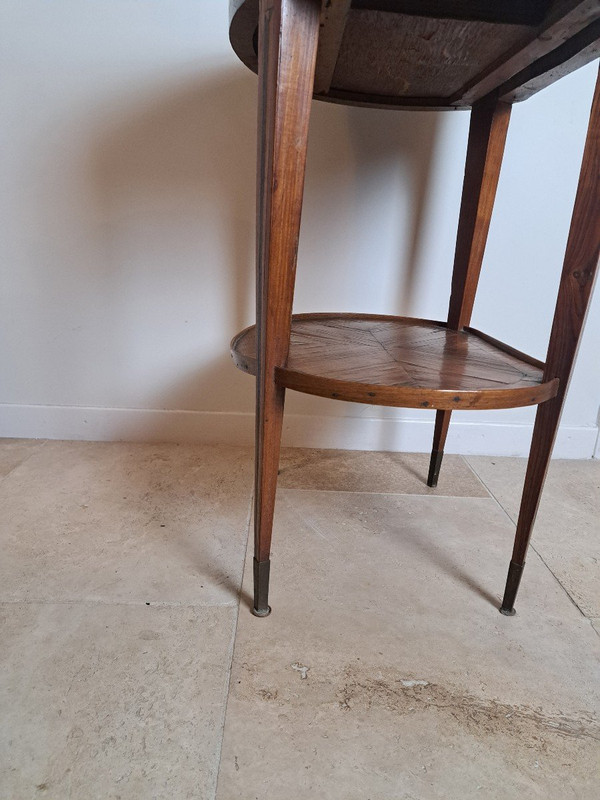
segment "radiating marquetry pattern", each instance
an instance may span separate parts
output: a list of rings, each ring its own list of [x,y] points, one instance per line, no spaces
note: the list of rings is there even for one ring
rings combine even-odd
[[[524,357],[507,352],[473,332],[449,330],[443,323],[396,317],[349,314],[308,314],[293,316],[289,354],[286,366],[276,369],[277,382],[288,388],[337,399],[374,404],[432,408],[501,408],[534,404],[555,396],[557,388],[555,380],[543,384],[541,367]],[[252,374],[256,374],[256,347],[255,328],[251,327],[239,334],[232,342],[233,359],[239,368]]]

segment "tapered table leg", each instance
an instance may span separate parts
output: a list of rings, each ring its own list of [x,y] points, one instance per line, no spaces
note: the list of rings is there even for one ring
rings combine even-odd
[[[284,404],[284,389],[275,384],[275,367],[284,365],[288,354],[297,251],[302,203],[310,106],[312,97],[321,0],[260,0],[258,49],[259,76],[258,165],[257,188],[257,354],[255,492],[254,521],[255,545],[254,568],[254,613],[259,616],[269,615],[268,594],[271,538]]]
[[[433,443],[428,476],[427,485],[434,489],[437,485],[443,457],[445,444],[452,411],[446,410],[437,410],[436,415]]]
[[[487,98],[473,106],[472,110],[454,263],[451,294],[447,326],[457,331],[470,323],[482,263],[491,219],[503,156],[511,109],[510,105],[492,98]],[[451,410],[438,410],[436,417],[433,445],[427,484],[431,487],[437,486],[451,414]]]
[[[560,382],[557,396],[538,407],[517,527],[514,548],[510,564],[504,597],[500,611],[506,615],[514,615],[514,604],[525,562],[526,555],[553,446],[593,286],[600,254],[600,73],[594,97],[573,213],[546,362],[544,380],[558,377]]]

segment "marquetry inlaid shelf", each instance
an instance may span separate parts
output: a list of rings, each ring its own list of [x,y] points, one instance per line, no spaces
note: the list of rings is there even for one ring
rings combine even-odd
[[[556,395],[558,380],[543,381],[544,364],[470,328],[458,331],[447,328],[446,323],[405,317],[343,313],[295,314],[292,319],[289,354],[286,365],[275,369],[275,380],[285,388],[339,400],[380,405],[438,409],[496,409],[538,404]],[[231,343],[232,355],[237,368],[256,376],[256,327],[252,326],[239,333]]]

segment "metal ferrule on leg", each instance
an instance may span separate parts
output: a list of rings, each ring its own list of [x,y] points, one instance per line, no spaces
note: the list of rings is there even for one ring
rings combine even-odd
[[[519,564],[511,560],[509,567],[508,574],[503,601],[499,612],[506,616],[514,616],[516,612],[514,608],[514,604],[524,567],[524,564]]]
[[[501,612],[507,615],[512,611],[520,580],[563,406],[591,295],[600,255],[600,182],[598,172],[600,160],[600,72],[596,85],[567,245],[543,377],[543,381],[559,379],[558,394],[538,407],[513,550]]]
[[[444,453],[443,451],[433,450],[431,456],[427,484],[430,488],[435,488],[437,485],[440,471]]]
[[[252,612],[255,616],[262,617],[266,617],[271,613],[271,609],[268,603],[269,575],[270,575],[270,560],[258,562],[254,557],[253,562],[254,592],[254,600]]]

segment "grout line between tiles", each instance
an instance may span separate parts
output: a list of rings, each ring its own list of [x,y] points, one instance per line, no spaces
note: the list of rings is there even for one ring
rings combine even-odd
[[[216,759],[216,772],[214,786],[213,800],[216,800],[217,796],[223,745],[229,697],[231,689],[231,682],[233,663],[239,618],[241,601],[247,564],[247,555],[248,543],[253,515],[253,496],[251,495],[246,523],[246,534],[243,551],[243,564],[238,592],[237,603],[237,614],[236,612],[228,654],[228,663],[226,674],[221,732]]]
[[[321,494],[331,493],[334,494],[350,494],[365,495],[388,496],[395,496],[442,499],[477,500],[487,500],[491,498],[489,497],[466,495],[442,494],[438,493],[398,492],[357,491],[353,490],[333,489],[304,488],[287,487],[279,486],[277,492],[317,492]],[[484,486],[489,495],[489,490]]]
[[[44,439],[37,442],[37,445],[31,448],[32,452],[28,455],[21,461],[13,467],[4,475],[0,477],[0,484],[6,480],[10,476],[18,469],[23,465],[29,461],[38,451],[46,445],[48,440]]]
[[[548,570],[558,584],[571,602],[585,619],[589,619],[554,572],[541,554],[530,541],[529,546]],[[490,496],[515,527],[518,523],[501,503],[485,482],[466,458],[463,459],[473,473],[481,483],[483,487],[487,490]]]
[[[481,484],[483,487],[503,512],[510,520],[513,525],[516,525],[516,522],[508,511],[504,507],[482,478],[480,476],[475,469],[470,463],[467,458],[463,458],[464,461],[473,474]]]
[[[200,603],[193,603],[158,601],[150,602],[135,600],[130,601],[124,600],[109,600],[103,599],[97,600],[75,599],[4,599],[0,598],[0,605],[79,605],[102,606],[145,606],[153,608],[232,608],[236,607],[238,601],[232,600],[224,602]]]
[[[585,619],[587,619],[587,616],[566,588],[562,583],[558,577],[553,571],[539,551],[531,543],[529,545],[538,556],[542,562],[553,576],[557,582],[561,587],[567,596]]]

